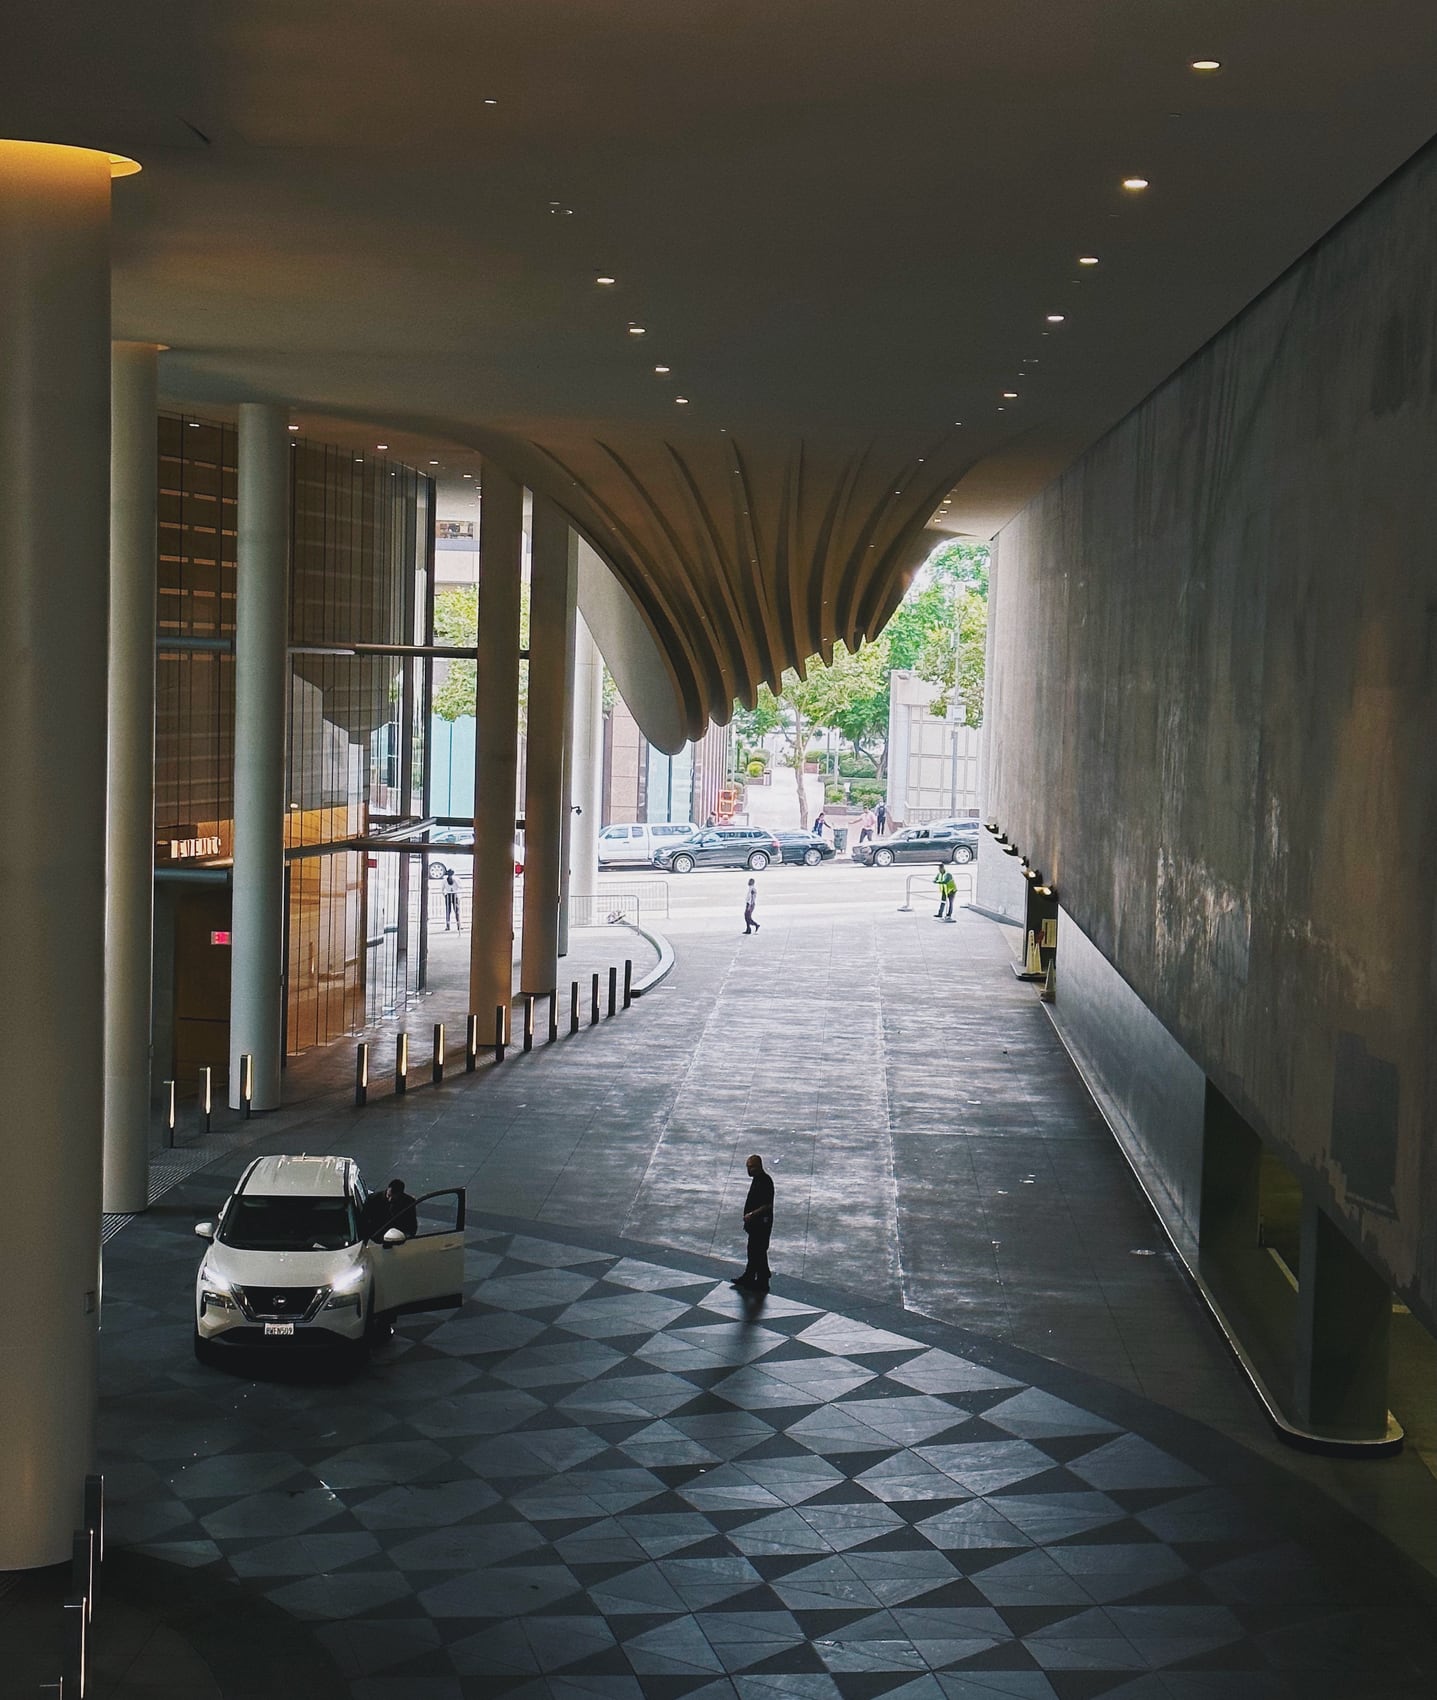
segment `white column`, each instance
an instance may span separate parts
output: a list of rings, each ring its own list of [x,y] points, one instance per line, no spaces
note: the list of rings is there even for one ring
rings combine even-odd
[[[12,1197],[0,1241],[0,1571],[50,1565],[68,1559],[93,1453],[101,1214],[110,338],[110,161],[104,152],[0,140],[0,734],[10,755],[4,787],[9,830],[0,836],[0,951],[12,1003],[0,1028],[0,1166]]]
[[[151,1071],[154,815],[155,639],[157,611],[157,346],[148,343],[118,342],[111,352],[110,547],[108,716],[108,807],[105,957],[103,1208],[116,1213],[143,1211],[147,1204]]]
[[[601,822],[603,759],[603,660],[582,615],[576,616],[571,785],[570,799],[575,811],[571,819],[570,886],[573,894],[593,896],[597,890],[598,840]]]
[[[553,501],[536,493],[533,498],[530,596],[527,741],[525,775],[525,859],[521,988],[541,997],[557,986],[562,858],[564,849],[565,751],[569,721],[576,611],[577,543],[564,514]]]
[[[514,869],[513,854],[518,765],[518,699],[522,553],[523,488],[493,463],[486,461],[482,472],[476,702],[475,801],[469,1008],[478,1018],[485,1043],[492,1039],[496,1008],[509,1009],[512,993]]]
[[[253,1057],[253,1108],[262,1111],[280,1105],[283,1016],[283,930],[286,702],[288,690],[288,568],[290,521],[290,458],[286,409],[270,404],[243,404],[239,409],[238,456],[235,674],[236,688],[229,1101],[237,1109],[241,1101],[241,1057]]]

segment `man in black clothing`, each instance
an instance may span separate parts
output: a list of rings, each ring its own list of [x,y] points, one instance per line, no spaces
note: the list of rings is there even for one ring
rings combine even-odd
[[[414,1238],[418,1232],[416,1200],[405,1191],[403,1180],[394,1177],[385,1189],[385,1197],[387,1218],[386,1227],[398,1228],[408,1238]]]
[[[761,1156],[754,1154],[747,1159],[746,1168],[751,1180],[744,1207],[743,1221],[748,1243],[747,1263],[743,1274],[732,1282],[734,1286],[762,1292],[768,1292],[771,1276],[767,1255],[773,1225],[774,1182],[764,1169]]]

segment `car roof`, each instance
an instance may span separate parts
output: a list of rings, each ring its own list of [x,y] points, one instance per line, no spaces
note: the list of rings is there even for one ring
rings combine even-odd
[[[248,1169],[239,1189],[247,1195],[266,1196],[324,1196],[345,1197],[354,1161],[348,1157],[299,1155],[260,1156]]]

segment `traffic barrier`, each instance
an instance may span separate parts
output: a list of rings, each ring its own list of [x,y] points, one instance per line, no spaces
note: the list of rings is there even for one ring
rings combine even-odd
[[[596,1025],[600,1018],[600,974],[596,971],[592,975],[590,1025]]]
[[[580,1026],[580,990],[578,981],[574,980],[571,985],[570,1034],[577,1034]]]
[[[526,1054],[532,1051],[533,1046],[535,1011],[535,995],[527,992],[524,996],[523,1050]]]
[[[369,1042],[360,1040],[356,1048],[355,1105],[361,1107],[367,1103],[369,1080]]]
[[[617,1006],[617,965],[610,965],[608,973],[607,1015],[611,1018],[615,1015]]]
[[[407,1093],[409,1061],[407,1032],[402,1032],[397,1036],[396,1047],[395,1080],[395,1095],[402,1095]]]
[[[164,1081],[166,1113],[165,1148],[173,1148],[175,1143],[176,1105],[176,1083],[172,1078]]]
[[[466,1018],[465,1070],[468,1074],[474,1072],[477,1066],[477,1058],[479,1047],[479,1017],[471,1013]]]
[[[500,1005],[496,1007],[495,1017],[494,1060],[496,1064],[503,1062],[505,1056],[506,1022],[507,1009],[505,1005]]]
[[[244,1119],[250,1119],[252,1112],[253,1090],[253,1055],[245,1052],[240,1058],[240,1093],[242,1110]]]
[[[211,1131],[212,1103],[212,1069],[208,1065],[199,1069],[199,1107],[202,1119],[201,1136],[207,1139]]]
[[[431,1066],[431,1075],[432,1083],[437,1085],[443,1083],[445,1071],[445,1053],[446,1047],[445,1026],[443,1022],[434,1024]]]
[[[552,1044],[556,1042],[558,1037],[558,996],[557,989],[552,989],[548,995],[548,1043]]]
[[[623,997],[623,1008],[627,1010],[632,1005],[632,988],[633,966],[632,959],[625,959],[624,966]]]

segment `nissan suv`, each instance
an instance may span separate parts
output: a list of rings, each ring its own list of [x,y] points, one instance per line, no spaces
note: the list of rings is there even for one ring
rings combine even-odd
[[[194,1232],[208,1243],[196,1277],[194,1350],[200,1362],[213,1362],[238,1346],[288,1352],[303,1348],[345,1351],[362,1359],[379,1326],[401,1313],[458,1306],[462,1303],[465,1191],[453,1188],[401,1201],[410,1233],[393,1224],[383,1194],[369,1195],[353,1159],[334,1156],[263,1156],[250,1163],[216,1220],[198,1223]]]

